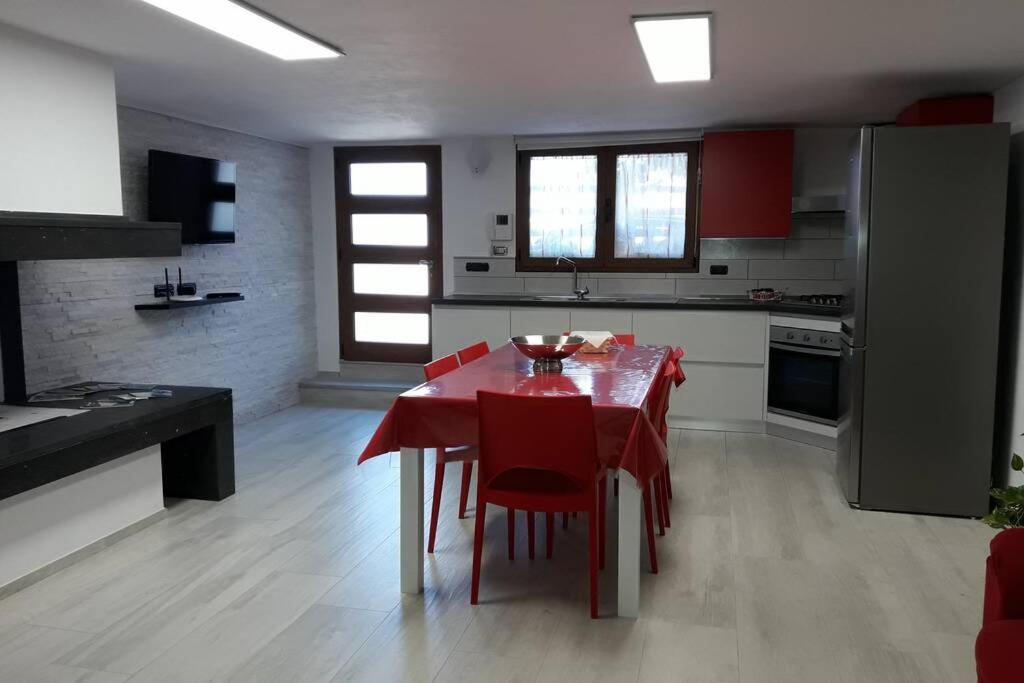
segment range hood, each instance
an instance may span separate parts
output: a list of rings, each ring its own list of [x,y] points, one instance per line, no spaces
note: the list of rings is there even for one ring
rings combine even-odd
[[[805,214],[833,214],[845,212],[846,199],[845,195],[805,195],[792,197],[792,207],[791,212],[798,215]]]
[[[181,228],[179,223],[131,221],[122,216],[85,214],[30,213],[0,211],[0,261],[117,258],[181,256]]]

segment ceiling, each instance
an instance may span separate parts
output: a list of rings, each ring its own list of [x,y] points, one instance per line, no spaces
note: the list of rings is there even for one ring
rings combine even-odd
[[[1024,3],[1019,0],[369,0],[253,0],[259,7],[346,49],[348,57],[320,62],[283,62],[192,25],[136,0],[3,0],[0,21],[110,55],[116,67],[119,102],[274,139],[298,142],[383,140],[518,134],[566,133],[771,124],[847,124],[891,120],[902,107],[921,96],[994,90],[1024,73]],[[654,84],[629,21],[631,14],[713,11],[713,81],[700,83]]]

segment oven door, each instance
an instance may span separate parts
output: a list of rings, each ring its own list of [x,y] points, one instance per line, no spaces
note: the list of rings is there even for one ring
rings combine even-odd
[[[791,416],[833,426],[838,423],[838,386],[840,359],[840,350],[803,347],[773,341],[770,345],[768,392],[767,406],[769,412]]]

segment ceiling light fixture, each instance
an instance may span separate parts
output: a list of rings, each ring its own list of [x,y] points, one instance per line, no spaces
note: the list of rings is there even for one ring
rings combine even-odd
[[[660,83],[705,80],[711,79],[710,34],[710,13],[698,14],[647,16],[636,16],[631,19],[655,82]]]
[[[299,60],[334,58],[345,54],[343,50],[314,37],[246,3],[235,0],[141,0],[144,2],[232,39],[281,59],[290,61]]]

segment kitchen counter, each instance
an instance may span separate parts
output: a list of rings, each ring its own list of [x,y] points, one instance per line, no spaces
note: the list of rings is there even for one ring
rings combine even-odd
[[[731,296],[714,297],[710,296],[681,298],[675,297],[630,296],[589,296],[585,301],[577,301],[572,296],[498,294],[464,294],[435,298],[430,302],[435,305],[500,306],[568,307],[685,310],[710,310],[755,311],[809,315],[836,318],[841,314],[837,308],[789,301],[771,302],[754,302],[745,297]]]

